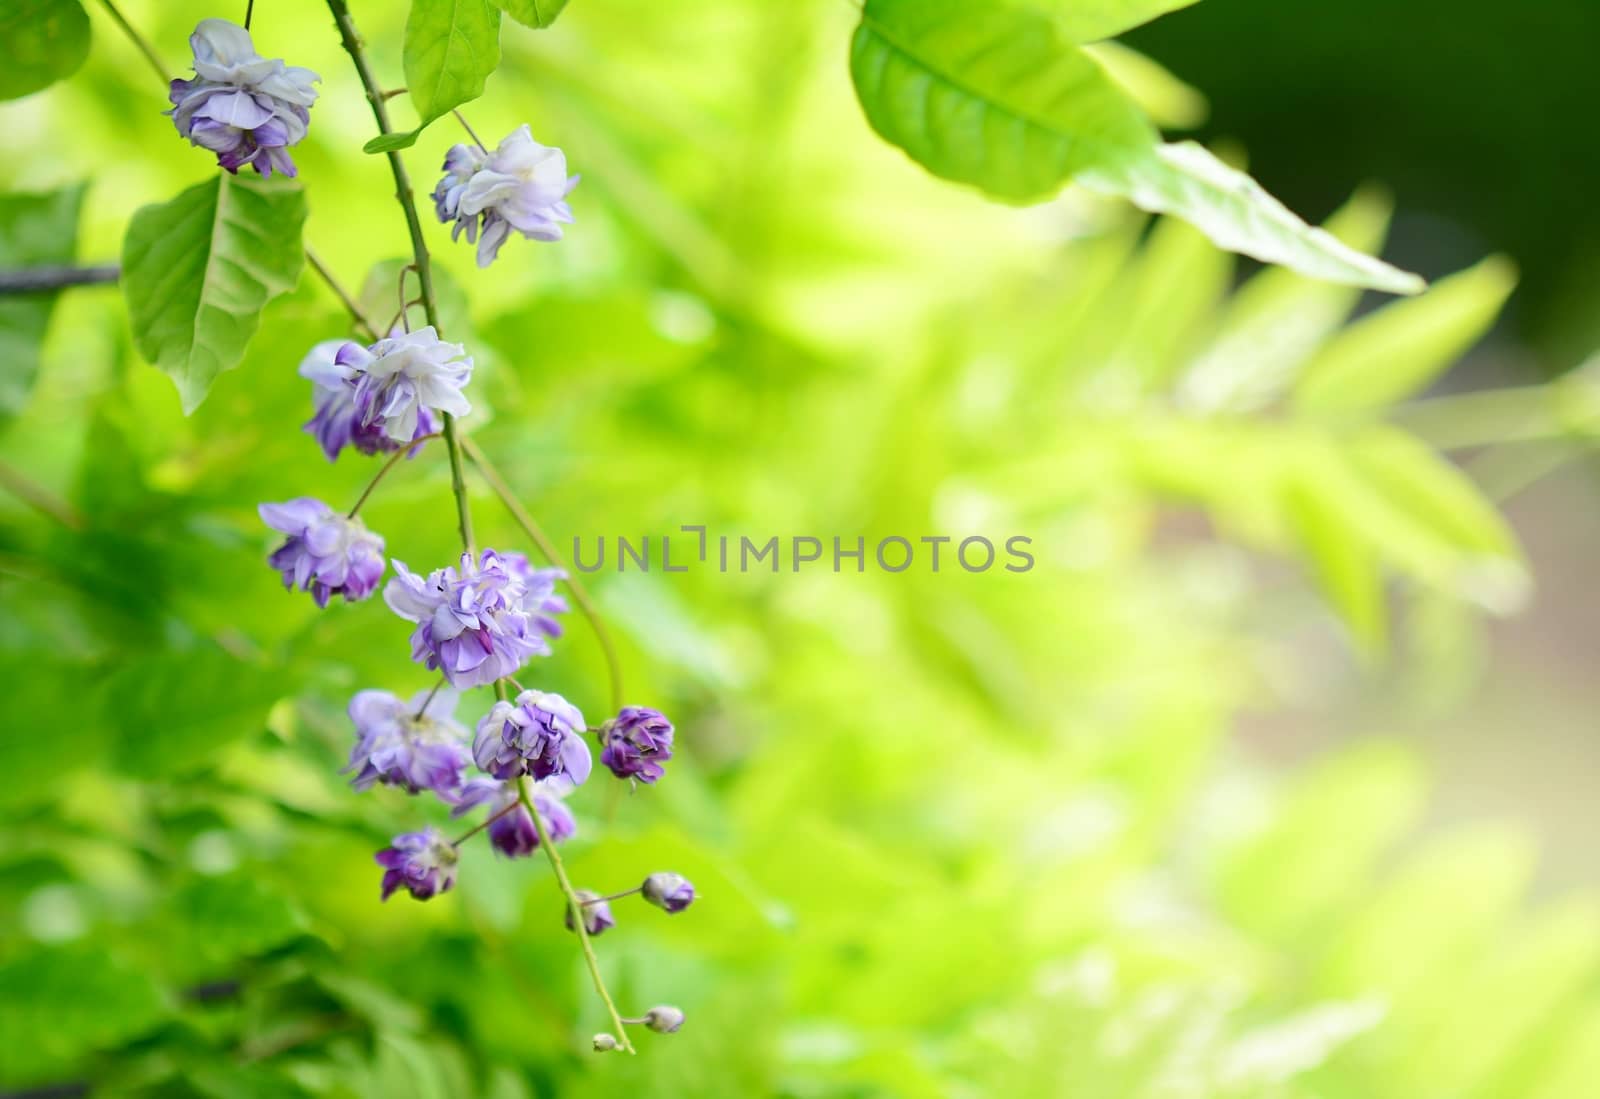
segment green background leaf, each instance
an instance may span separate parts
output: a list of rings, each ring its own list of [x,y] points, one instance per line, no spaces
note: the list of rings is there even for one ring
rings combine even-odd
[[[79,0],[7,0],[0,8],[0,40],[4,49],[4,63],[0,67],[0,100],[16,99],[40,90],[73,74],[87,58],[90,40],[89,20]]]
[[[510,17],[518,22],[530,27],[541,29],[549,27],[565,9],[569,0],[494,0],[495,4]]]
[[[487,0],[414,0],[404,30],[403,62],[409,96],[424,127],[452,109],[483,94],[486,80],[500,62],[499,37],[500,11]]]
[[[42,265],[71,264],[75,257],[78,225],[85,185],[78,185],[43,194],[0,194],[0,268],[12,270]],[[0,416],[16,413],[26,402],[39,367],[40,348],[60,291],[44,291],[0,296]]]
[[[300,235],[307,211],[303,192],[298,186],[220,173],[215,178],[188,189],[168,203],[140,208],[130,223],[123,251],[123,283],[136,345],[145,358],[169,374],[177,384],[185,412],[192,412],[204,399],[215,377],[237,365],[258,325],[261,309],[270,301],[294,288],[305,259]]]

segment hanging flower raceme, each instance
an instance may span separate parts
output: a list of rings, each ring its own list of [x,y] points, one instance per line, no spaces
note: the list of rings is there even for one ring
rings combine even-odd
[[[385,602],[400,616],[418,624],[411,637],[413,659],[432,669],[441,669],[452,684],[462,688],[485,685],[514,674],[529,658],[551,652],[546,633],[540,626],[540,617],[549,611],[549,592],[531,591],[521,577],[528,571],[521,555],[502,556],[487,548],[477,560],[463,553],[459,566],[435,570],[425,578],[410,571],[401,561],[394,561],[395,575],[385,589]]]
[[[672,757],[674,729],[670,721],[657,710],[639,707],[625,707],[602,727],[599,736],[602,745],[601,762],[620,779],[635,779],[651,785],[664,775],[663,764]]]
[[[452,240],[464,233],[469,241],[477,241],[477,266],[489,267],[513,230],[532,240],[555,241],[563,238],[562,226],[575,220],[566,198],[579,182],[579,176],[568,176],[565,155],[560,148],[543,146],[533,139],[528,125],[523,125],[502,141],[492,153],[461,144],[451,148],[443,165],[445,173],[432,195],[440,221],[453,223]]]
[[[391,438],[381,417],[364,419],[356,404],[357,380],[360,373],[355,364],[371,352],[350,340],[333,340],[317,343],[302,360],[298,373],[313,383],[314,416],[304,426],[304,430],[313,435],[330,461],[335,460],[344,447],[349,446],[366,455],[396,451],[438,431],[439,421],[431,407],[421,407],[418,412],[416,426],[409,441],[397,441]]]
[[[454,690],[444,688],[422,692],[407,703],[386,690],[362,690],[350,702],[348,712],[356,728],[357,740],[346,770],[356,772],[351,785],[359,791],[378,783],[400,787],[413,794],[426,789],[448,800],[463,786],[465,771],[471,761],[466,742],[466,730],[452,719],[458,696]]]
[[[479,724],[472,749],[478,767],[499,779],[514,779],[527,773],[537,779],[561,778],[580,786],[587,778],[593,765],[590,750],[583,736],[586,721],[576,707],[557,694],[529,689],[519,694],[513,702],[498,701]]]
[[[540,842],[533,818],[519,798],[516,780],[502,781],[485,777],[475,777],[465,784],[457,797],[452,816],[460,816],[481,805],[487,805],[489,814],[487,829],[491,845],[502,854],[513,858],[527,855],[538,849]],[[551,843],[561,843],[575,835],[578,829],[575,818],[550,783],[541,783],[532,791],[532,800]]]
[[[404,888],[416,899],[425,900],[450,889],[455,881],[459,855],[455,847],[436,828],[428,827],[421,831],[396,835],[390,847],[376,853],[375,861],[385,869],[381,885],[381,899],[386,900],[398,889]]]
[[[361,519],[348,517],[334,511],[328,504],[314,498],[304,497],[277,504],[265,503],[258,506],[260,517],[272,528],[289,536],[269,558],[269,564],[282,572],[286,588],[309,591],[319,607],[325,607],[334,595],[342,594],[349,603],[361,600],[372,594],[385,570],[384,539],[368,531]]]
[[[306,137],[310,108],[318,96],[312,85],[321,79],[314,71],[257,55],[248,31],[224,19],[211,18],[200,21],[190,38],[196,78],[170,82],[171,116],[178,131],[193,144],[215,152],[219,164],[233,174],[247,164],[266,177],[275,170],[292,178],[298,171],[287,149]]]

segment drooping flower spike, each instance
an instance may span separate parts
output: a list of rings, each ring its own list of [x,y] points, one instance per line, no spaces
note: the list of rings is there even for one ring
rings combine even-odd
[[[462,688],[486,685],[515,674],[531,657],[549,654],[548,634],[542,625],[552,610],[549,589],[543,584],[531,590],[523,578],[529,573],[525,557],[515,554],[503,556],[486,548],[476,560],[464,553],[458,566],[435,570],[426,577],[411,572],[403,562],[393,561],[395,573],[384,592],[386,604],[398,615],[418,624],[411,637],[413,659],[432,669],[441,669],[453,685]]]
[[[533,139],[529,127],[523,124],[490,153],[466,144],[452,146],[443,164],[444,175],[432,195],[440,222],[453,222],[452,240],[465,234],[469,242],[477,241],[477,266],[488,268],[513,230],[531,240],[556,241],[563,237],[562,226],[575,220],[566,198],[580,181],[578,176],[568,176],[565,154],[560,148],[543,146]]]
[[[402,788],[413,794],[425,789],[452,801],[464,783],[465,772],[471,761],[465,729],[452,719],[459,695],[453,689],[445,688],[430,692],[425,690],[407,702],[384,690],[362,690],[352,698],[348,710],[358,736],[346,770],[356,772],[351,785],[359,791],[378,783]]]
[[[281,59],[265,59],[256,53],[248,31],[224,19],[211,18],[200,21],[190,38],[196,75],[192,80],[172,80],[169,91],[172,118],[179,133],[192,143],[216,154],[219,165],[233,174],[247,164],[266,177],[275,170],[292,178],[298,171],[287,149],[305,138],[309,123],[309,110],[318,96],[312,85],[321,79],[313,70],[286,65]]]
[[[372,595],[385,570],[384,539],[368,530],[360,518],[351,518],[336,512],[324,502],[306,496],[278,504],[264,503],[257,508],[262,519],[273,529],[289,536],[269,558],[269,564],[282,572],[286,588],[309,591],[319,607],[325,607],[335,594],[352,603]]]

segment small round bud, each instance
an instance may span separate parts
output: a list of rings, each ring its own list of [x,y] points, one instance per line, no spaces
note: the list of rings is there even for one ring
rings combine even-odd
[[[614,926],[615,922],[608,903],[600,899],[601,895],[592,891],[579,889],[574,892],[578,898],[586,932],[593,937]],[[576,931],[571,907],[569,905],[565,917],[565,924],[568,930]]]
[[[685,1022],[685,1014],[681,1009],[670,1005],[660,1005],[650,1009],[644,1016],[644,1024],[653,1031],[660,1033],[672,1033],[677,1031]]]
[[[694,886],[685,878],[673,872],[658,872],[648,876],[640,889],[647,901],[672,915],[688,907],[695,898]]]
[[[593,1049],[597,1052],[605,1052],[614,1051],[620,1048],[619,1042],[612,1034],[602,1032],[593,1036]]]

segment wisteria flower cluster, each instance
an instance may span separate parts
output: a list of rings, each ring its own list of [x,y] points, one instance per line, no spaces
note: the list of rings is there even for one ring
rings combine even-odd
[[[634,887],[606,893],[571,886],[554,847],[577,837],[580,825],[567,800],[601,767],[631,787],[660,781],[673,754],[674,726],[659,710],[628,705],[596,727],[559,693],[524,687],[517,679],[534,659],[553,655],[569,605],[557,587],[569,580],[561,567],[537,567],[520,551],[473,547],[456,419],[469,414],[474,360],[463,345],[444,341],[434,325],[409,329],[403,283],[396,320],[384,335],[351,307],[374,340],[330,339],[312,345],[297,368],[311,386],[312,417],[302,427],[331,462],[347,451],[387,457],[348,513],[309,495],[258,506],[262,521],[284,538],[267,558],[288,589],[307,592],[318,607],[366,601],[382,587],[384,604],[410,627],[410,658],[439,678],[409,698],[375,685],[356,691],[346,706],[354,736],[345,772],[357,792],[384,787],[437,802],[441,821],[481,813],[480,822],[452,840],[435,822],[399,833],[375,855],[382,901],[400,893],[425,901],[455,888],[463,845],[482,831],[497,854],[513,860],[544,852],[565,896],[565,924],[586,940],[618,926],[612,903],[633,895],[671,915],[695,901],[695,888],[680,874],[659,870]],[[286,150],[306,136],[317,74],[256,55],[248,30],[219,19],[206,19],[191,36],[196,76],[171,83],[172,116],[179,132],[234,172],[248,164],[264,175],[297,172]],[[478,264],[488,266],[513,231],[533,240],[558,241],[574,218],[566,199],[576,184],[560,148],[542,146],[523,125],[491,151],[475,144],[452,147],[434,198],[439,217],[478,246]],[[436,438],[448,449],[464,551],[456,561],[421,572],[390,556],[384,537],[368,529],[359,511],[400,457],[417,457]],[[683,1011],[665,1004],[631,1020],[617,1013],[587,945],[584,954],[618,1032],[595,1036],[595,1049],[628,1049],[627,1024],[669,1034],[683,1025]],[[490,687],[471,732],[457,713],[471,706],[466,692]],[[374,105],[382,100],[366,66],[357,65]],[[418,276],[428,268],[425,246],[413,235]],[[429,320],[435,315],[426,279],[419,277]],[[352,28],[342,27],[352,54],[361,48]],[[409,190],[399,196],[413,224]]]
[[[202,20],[190,38],[196,76],[190,80],[173,80],[169,88],[170,114],[180,135],[216,154],[219,165],[233,174],[247,164],[266,177],[275,170],[292,178],[298,171],[287,149],[307,136],[310,109],[318,95],[312,85],[321,79],[314,71],[257,55],[249,31],[226,20],[214,18]]]

